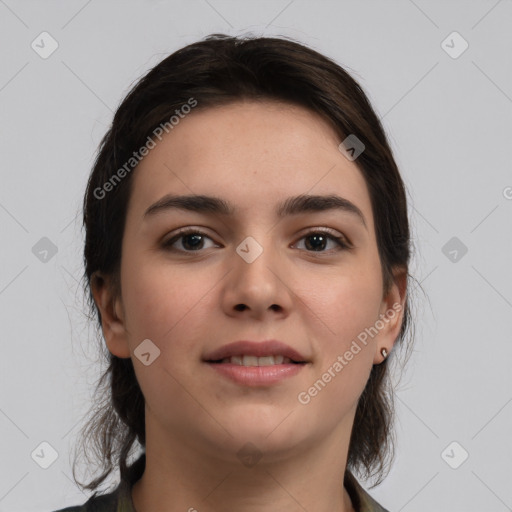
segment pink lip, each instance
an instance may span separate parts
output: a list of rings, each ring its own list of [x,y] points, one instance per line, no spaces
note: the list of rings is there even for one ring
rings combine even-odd
[[[278,383],[284,379],[295,375],[301,371],[304,367],[306,363],[298,364],[291,363],[268,366],[257,366],[249,367],[228,363],[214,363],[208,362],[207,364],[214,370],[218,372],[222,375],[241,385],[250,386],[266,386]]]
[[[289,358],[293,361],[298,362],[306,362],[306,358],[301,354],[287,345],[276,340],[269,340],[260,342],[246,341],[238,341],[227,344],[207,354],[202,360],[209,362],[218,361],[228,357],[240,355],[248,355],[260,357],[271,355],[282,355]]]
[[[227,344],[209,353],[203,359],[210,367],[224,376],[239,384],[247,386],[266,386],[275,384],[298,373],[303,369],[307,362],[305,357],[297,351],[285,344],[276,340],[269,340],[261,342],[239,341]],[[227,363],[220,363],[222,359],[242,355],[249,355],[258,357],[282,355],[296,362],[265,366],[254,366],[250,367]]]

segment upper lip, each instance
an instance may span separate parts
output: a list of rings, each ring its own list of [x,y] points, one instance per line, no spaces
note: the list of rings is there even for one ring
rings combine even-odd
[[[306,362],[305,358],[301,353],[280,341],[274,340],[258,341],[260,342],[242,340],[233,342],[225,345],[208,353],[203,360],[206,361],[217,361],[234,356],[246,355],[260,357],[281,355],[290,359],[295,362]]]

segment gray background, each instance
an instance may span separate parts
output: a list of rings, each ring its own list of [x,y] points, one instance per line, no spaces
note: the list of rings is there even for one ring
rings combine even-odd
[[[512,178],[510,158],[512,118],[512,1],[275,1],[190,0],[186,1],[0,1],[0,96],[1,120],[0,253],[1,377],[0,396],[0,512],[44,511],[84,502],[87,497],[72,484],[70,466],[71,452],[99,370],[93,331],[87,323],[80,286],[82,239],[80,212],[82,196],[97,146],[111,120],[113,112],[134,81],[172,51],[213,32],[289,35],[332,57],[350,71],[366,91],[382,119],[409,191],[411,219],[416,252],[411,270],[427,295],[416,293],[417,340],[397,393],[397,459],[387,480],[370,491],[391,512],[467,512],[512,510],[512,388],[510,375],[512,299]],[[59,457],[47,470],[40,467],[30,456],[45,441],[57,451]],[[32,41],[49,50],[50,40],[40,41],[45,30],[58,42],[58,49],[45,60],[31,48]],[[449,56],[462,50],[462,41],[449,35],[456,30],[470,46],[456,58]],[[57,246],[57,254],[43,252],[50,242]],[[456,469],[462,458],[464,449],[470,457]]]

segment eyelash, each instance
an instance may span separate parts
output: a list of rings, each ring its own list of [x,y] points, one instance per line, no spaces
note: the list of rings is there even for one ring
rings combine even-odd
[[[179,230],[177,234],[162,244],[162,245],[165,250],[185,253],[199,253],[202,249],[194,251],[173,248],[172,245],[181,238],[193,234],[202,236],[211,239],[207,234],[195,228],[184,228]],[[316,234],[320,234],[337,243],[339,247],[335,251],[347,250],[353,247],[351,245],[345,237],[335,235],[328,229],[315,228],[302,236],[299,240],[303,239]],[[333,251],[332,250],[328,251],[305,251],[309,253],[328,254]]]

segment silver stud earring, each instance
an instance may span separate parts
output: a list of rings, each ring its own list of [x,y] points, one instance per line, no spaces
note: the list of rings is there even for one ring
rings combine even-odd
[[[381,353],[384,359],[385,358],[386,358],[388,354],[387,350],[385,349],[387,348],[383,348],[381,349]]]

